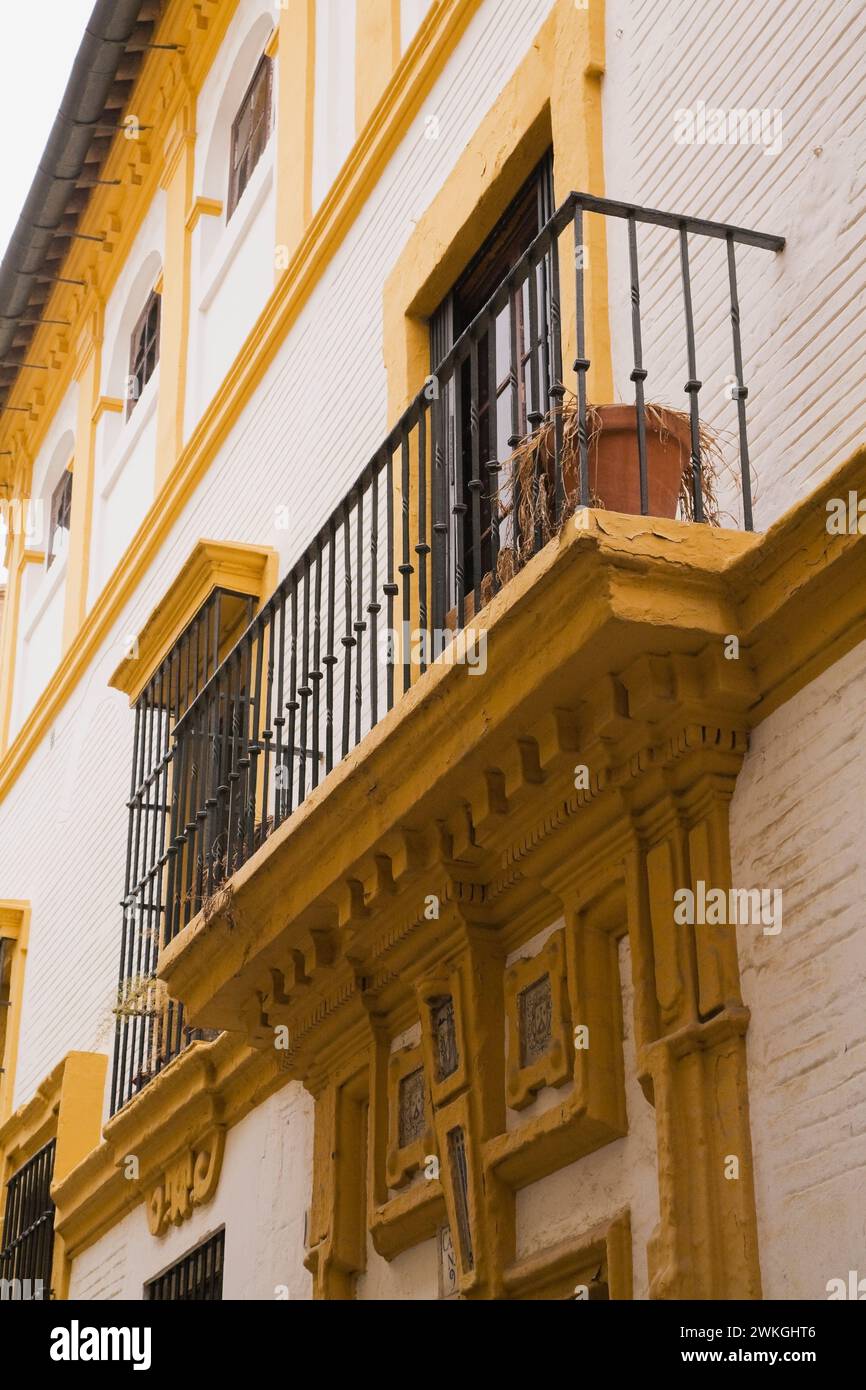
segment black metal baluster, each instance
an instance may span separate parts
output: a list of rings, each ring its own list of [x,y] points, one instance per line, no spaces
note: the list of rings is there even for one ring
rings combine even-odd
[[[265,636],[264,629],[264,620],[260,615],[251,639],[255,644],[255,678],[254,691],[251,699],[249,715],[251,739],[248,750],[251,762],[249,782],[249,801],[251,809],[252,831],[250,843],[251,851],[256,849],[255,822],[259,802],[258,793],[258,766],[263,747],[261,739],[262,721],[261,716],[262,702],[262,686]],[[267,838],[268,830],[267,806],[262,800],[261,827],[261,841]]]
[[[286,751],[285,750],[287,790],[285,816],[291,815],[295,805],[294,796],[294,771],[296,754],[297,722],[297,712],[300,706],[297,685],[298,629],[298,595],[297,570],[292,573],[290,600],[291,637],[290,642],[290,698],[285,703],[285,707],[289,712]]]
[[[467,485],[470,491],[472,530],[474,613],[478,613],[481,605],[481,490],[483,486],[480,475],[480,412],[479,346],[477,338],[473,337],[470,346],[470,419],[471,477]]]
[[[428,566],[427,557],[432,550],[427,540],[427,402],[422,398],[419,403],[418,432],[418,539],[415,550],[418,560],[418,584],[419,628],[421,636],[420,671],[422,675],[427,667],[425,656],[428,650],[429,634],[427,572]]]
[[[335,635],[335,608],[336,524],[333,518],[329,523],[328,595],[327,655],[323,658],[326,669],[326,774],[332,770],[334,763],[334,686],[335,668],[338,659],[334,651]]]
[[[266,694],[263,732],[262,737],[264,756],[262,796],[263,815],[266,824],[270,818],[269,806],[270,774],[272,750],[271,743],[273,736],[272,722],[273,704],[273,687],[275,667],[276,600],[271,599],[263,611],[268,633],[268,655],[266,679]],[[279,779],[275,778],[276,795],[279,795]]]
[[[642,353],[639,278],[635,213],[631,211],[628,216],[628,237],[631,286],[632,326],[634,365],[630,377],[635,387],[635,397],[640,485],[641,515],[647,515],[649,511],[646,446],[646,428],[644,386],[647,373],[643,366]]]
[[[358,484],[356,526],[356,554],[357,576],[355,589],[356,601],[356,615],[354,625],[356,640],[355,685],[355,745],[361,741],[363,672],[363,635],[366,630],[366,622],[363,618],[363,515],[364,481]]]
[[[498,562],[500,539],[500,510],[501,502],[499,486],[500,465],[498,458],[498,401],[497,390],[498,376],[497,353],[497,313],[489,311],[487,317],[487,332],[488,356],[487,366],[488,382],[488,454],[487,471],[489,479],[491,524],[491,570],[492,590],[494,594],[499,591]]]
[[[313,691],[312,714],[312,764],[311,784],[314,789],[319,781],[320,741],[320,690],[323,673],[321,667],[321,612],[323,555],[321,532],[317,538],[314,604],[313,669],[310,673]]]
[[[306,795],[307,723],[309,702],[312,695],[312,686],[309,680],[309,640],[310,618],[310,561],[309,554],[304,557],[303,568],[303,616],[302,639],[302,659],[301,670],[304,683],[299,687],[300,703],[300,736],[298,754],[298,806],[302,803]]]
[[[394,600],[398,592],[398,587],[394,580],[394,497],[393,452],[390,441],[386,447],[386,504],[387,578],[382,590],[386,596],[388,647],[386,678],[387,710],[392,710],[394,702],[394,671],[396,654],[394,636]]]
[[[404,693],[409,690],[411,683],[411,576],[414,571],[410,559],[410,463],[409,438],[407,429],[402,424],[400,429],[401,449],[401,494],[402,538],[402,562],[399,567],[402,585],[402,618],[401,645],[403,672],[403,685]]]
[[[746,402],[749,392],[744,382],[740,325],[740,314],[736,268],[734,236],[729,232],[727,236],[727,255],[730,296],[730,314],[732,330],[734,365],[736,379],[735,396],[737,404],[741,480],[743,500],[744,530],[754,530],[752,504],[750,465],[746,417]]]
[[[464,359],[455,360],[453,381],[454,399],[455,471],[455,492],[452,510],[455,520],[456,545],[455,564],[456,613],[456,627],[459,631],[465,627],[465,516],[467,509],[465,501],[463,438],[463,412],[462,375]]]
[[[700,429],[698,396],[703,382],[697,379],[695,338],[689,264],[688,235],[686,225],[680,227],[680,254],[687,344],[688,378],[684,388],[689,398],[693,514],[695,522],[702,522],[704,518],[701,469]]]
[[[284,581],[280,589],[278,609],[277,658],[277,686],[274,702],[274,711],[273,724],[276,731],[275,752],[275,795],[274,830],[284,820],[286,803],[285,786],[286,772],[284,763],[282,733],[286,721],[283,711],[285,651],[286,602],[288,584],[294,585],[294,576],[290,575],[288,581]]]
[[[371,498],[370,571],[370,599],[367,606],[370,622],[369,688],[370,694],[371,728],[378,723],[378,637],[377,624],[381,605],[378,601],[378,481],[380,462],[378,457],[373,462],[372,471]]]
[[[432,542],[432,625],[434,633],[442,631],[445,626],[447,602],[447,541],[448,537],[446,455],[444,436],[447,418],[444,399],[437,395],[431,417],[432,426],[431,455],[432,473],[431,486]],[[440,389],[438,379],[434,378],[438,393]]]
[[[557,529],[562,517],[565,495],[563,464],[564,425],[563,418],[563,403],[565,395],[563,375],[561,323],[561,300],[558,237],[552,233],[549,254],[549,327],[548,332],[550,347],[549,410],[553,420],[554,454],[554,522]]]
[[[577,423],[579,474],[579,506],[588,507],[590,503],[587,410],[587,373],[591,364],[586,355],[585,328],[585,302],[584,269],[586,248],[583,239],[584,216],[582,204],[578,200],[575,205],[574,222],[574,240],[576,287],[576,356],[574,367],[577,379],[577,396],[578,400]]]
[[[346,756],[349,750],[350,710],[350,701],[352,681],[352,649],[356,642],[351,632],[352,614],[351,536],[350,519],[350,499],[346,498],[343,507],[343,528],[345,583],[344,596],[344,609],[345,631],[341,641],[344,651],[343,713],[342,722],[342,756]]]
[[[530,263],[528,269],[530,391],[531,408],[527,413],[527,421],[531,436],[537,432],[543,420],[543,415],[540,408],[539,335],[537,265]],[[544,541],[543,528],[543,510],[541,500],[543,492],[541,449],[536,447],[534,455],[532,511],[534,518],[534,549],[537,553]]]
[[[520,386],[520,349],[518,342],[517,294],[515,290],[513,276],[508,277],[509,345],[510,351],[509,388],[511,407],[511,432],[508,441],[509,449],[515,450],[522,441],[522,420]],[[513,571],[518,568],[522,549],[520,530],[521,485],[519,468],[512,464],[511,484]]]

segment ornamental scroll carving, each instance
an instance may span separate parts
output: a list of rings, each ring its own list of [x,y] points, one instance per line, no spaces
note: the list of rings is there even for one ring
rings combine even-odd
[[[149,1229],[154,1236],[163,1235],[171,1225],[181,1225],[192,1213],[193,1209],[210,1201],[216,1190],[221,1170],[225,1140],[225,1128],[219,1125],[209,1132],[205,1137],[186,1147],[164,1170],[160,1181],[148,1191],[146,1206]]]

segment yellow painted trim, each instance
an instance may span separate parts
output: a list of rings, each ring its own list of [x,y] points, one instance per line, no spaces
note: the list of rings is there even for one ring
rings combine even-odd
[[[3,1070],[0,1074],[0,1127],[4,1124],[12,1109],[17,1063],[27,952],[28,948],[31,911],[29,902],[8,900],[0,902],[0,936],[14,941],[15,945],[10,976],[10,996],[4,1048],[0,1060]]]
[[[425,211],[387,279],[384,292],[383,350],[388,377],[389,421],[397,418],[421,389],[430,369],[428,320],[474,254],[480,248],[540,158],[553,142],[555,194],[558,203],[574,189],[604,195],[599,75],[604,63],[597,29],[603,0],[591,0],[590,10],[578,10],[571,0],[558,0],[528,52],[468,142],[448,179]],[[607,267],[603,228],[598,224],[588,238],[590,246],[586,309],[589,341],[593,344],[589,384],[591,400],[613,400],[607,296]],[[573,361],[574,287],[573,276],[561,274],[564,365]],[[570,248],[562,254],[562,265],[571,263]]]
[[[14,695],[20,613],[22,578],[26,553],[26,538],[23,529],[8,537],[7,561],[8,577],[0,640],[0,755],[4,754],[7,747]]]
[[[278,23],[271,33],[263,50],[265,55],[273,60],[277,57],[279,49],[280,35],[280,28]]]
[[[134,702],[166,654],[215,588],[223,588],[253,595],[261,604],[269,597],[278,582],[278,554],[272,549],[238,543],[201,540],[197,543],[188,559],[146,622],[137,640],[137,653],[123,659],[108,683],[129,696],[130,704]]]
[[[277,101],[276,246],[285,249],[285,262],[295,251],[312,216],[315,75],[316,12],[315,0],[296,0],[286,9],[280,10],[280,57],[277,72]],[[280,268],[284,258],[278,257],[276,278],[286,272]]]
[[[66,575],[62,648],[64,652],[71,646],[85,618],[90,566],[90,548],[93,519],[96,427],[95,418],[99,404],[104,316],[104,303],[98,299],[92,309],[77,348],[77,364],[75,376],[78,388],[68,560]]]
[[[173,469],[183,442],[190,312],[191,249],[192,239],[188,213],[193,197],[195,158],[195,99],[192,95],[179,111],[166,147],[165,162],[160,183],[166,194],[162,305],[160,332],[160,386],[157,407],[155,480],[154,495],[158,494],[164,480]]]
[[[224,209],[223,201],[201,196],[196,196],[187,214],[185,226],[190,234],[194,233],[199,221],[202,216],[221,216]]]
[[[393,73],[400,61],[401,38],[400,31],[400,0],[356,0],[355,110],[355,127],[358,134],[362,131],[377,103],[385,91]]]
[[[153,554],[168,534],[238,418],[357,217],[360,210],[482,0],[440,0],[431,10],[398,68],[386,93],[311,223],[227,375],[180,454],[175,467],[85,619],[76,644],[67,651],[0,764],[0,801],[8,793],[75,688],[151,564]]]
[[[100,396],[93,411],[92,420],[94,428],[97,427],[102,418],[105,413],[122,413],[124,408],[124,401],[120,398],[104,396]]]

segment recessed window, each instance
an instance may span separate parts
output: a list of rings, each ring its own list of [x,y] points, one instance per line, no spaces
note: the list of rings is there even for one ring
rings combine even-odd
[[[221,1230],[185,1256],[161,1275],[145,1285],[145,1301],[222,1301],[225,1232]]]
[[[55,1207],[50,1194],[53,1172],[56,1141],[52,1139],[11,1176],[7,1184],[6,1203],[0,1252],[0,1300],[24,1299],[47,1300],[51,1295],[51,1279],[54,1244],[53,1236]]]
[[[126,419],[130,416],[147,383],[153,374],[159,358],[161,296],[152,290],[131,336],[129,367],[126,396]]]
[[[72,470],[66,468],[52,494],[48,544],[46,558],[46,569],[50,568],[55,558],[65,549],[70,527],[73,478]]]
[[[227,207],[227,220],[231,218],[248,184],[253,171],[268,142],[271,126],[272,59],[263,55],[232,125],[230,174]]]

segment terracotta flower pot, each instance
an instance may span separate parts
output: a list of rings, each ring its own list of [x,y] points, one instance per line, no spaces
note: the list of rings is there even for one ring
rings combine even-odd
[[[598,425],[589,448],[589,484],[592,504],[599,502],[608,510],[630,514],[641,514],[636,411],[634,405],[610,404],[594,407]],[[672,518],[676,516],[682,475],[690,456],[690,433],[688,421],[678,413],[654,406],[646,415],[646,437],[648,508],[650,515]],[[575,450],[569,449],[564,460],[564,485],[569,496],[577,491],[579,484],[579,465]]]

